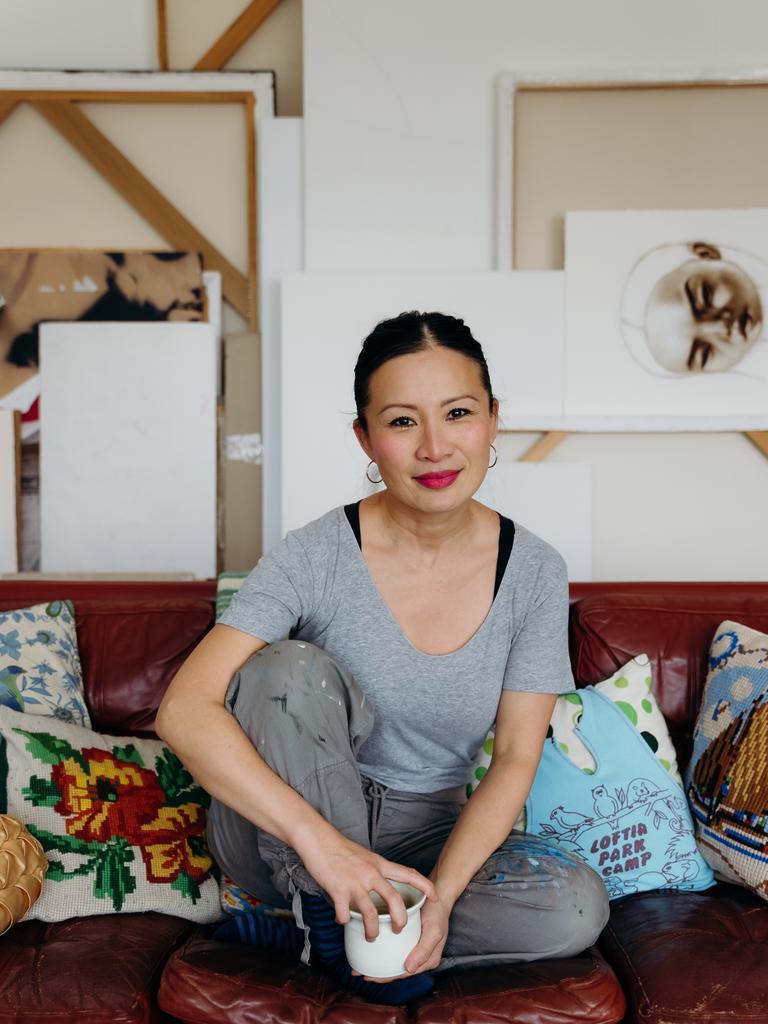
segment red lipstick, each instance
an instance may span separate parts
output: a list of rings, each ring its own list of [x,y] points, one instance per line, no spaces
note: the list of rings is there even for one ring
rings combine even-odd
[[[444,472],[427,473],[413,478],[420,484],[431,489],[441,489],[450,486],[458,476],[460,471],[442,471]]]

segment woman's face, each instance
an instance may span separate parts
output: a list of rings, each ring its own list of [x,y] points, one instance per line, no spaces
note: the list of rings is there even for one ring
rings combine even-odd
[[[759,296],[753,281],[736,265],[722,260],[708,258],[689,261],[664,277],[657,283],[648,300],[645,319],[645,332],[650,350],[657,362],[668,370],[681,373],[722,372],[731,368],[746,354],[760,335],[763,315]]]
[[[367,433],[356,422],[355,432],[364,451],[376,464],[389,493],[409,507],[423,511],[450,511],[469,500],[481,485],[488,467],[490,445],[496,437],[498,408],[495,400],[492,414],[477,364],[466,356],[439,346],[432,346],[422,351],[391,359],[376,370],[369,380],[369,401],[366,411]]]

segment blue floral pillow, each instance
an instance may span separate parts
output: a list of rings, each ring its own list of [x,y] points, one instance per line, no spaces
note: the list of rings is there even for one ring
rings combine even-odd
[[[89,727],[91,723],[85,701],[81,667],[77,644],[73,604],[67,600],[0,613],[0,704],[29,714],[53,717],[68,723]]]

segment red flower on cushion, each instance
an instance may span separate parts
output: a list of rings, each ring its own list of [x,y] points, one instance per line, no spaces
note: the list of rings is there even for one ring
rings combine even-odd
[[[83,749],[80,755],[89,768],[85,771],[82,764],[70,757],[53,766],[51,776],[62,798],[54,807],[57,813],[68,818],[66,825],[67,832],[86,841],[106,841],[112,836],[121,836],[134,844],[140,841],[142,825],[153,818],[166,799],[155,774],[131,761],[120,760],[108,751],[97,749]]]
[[[172,882],[183,872],[196,882],[202,880],[212,867],[212,861],[205,842],[205,830],[206,814],[204,808],[194,802],[177,807],[164,806],[159,809],[155,818],[140,828],[140,849],[149,880],[155,882]]]

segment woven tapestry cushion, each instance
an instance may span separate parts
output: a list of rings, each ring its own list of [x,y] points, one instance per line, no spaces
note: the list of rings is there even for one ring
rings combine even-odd
[[[0,813],[0,935],[4,934],[13,924],[24,916],[40,895],[48,863],[41,845],[17,819]]]
[[[218,884],[211,871],[213,865],[205,840],[207,795],[196,783],[173,752],[159,740],[107,736],[51,719],[40,719],[0,706],[0,811],[19,819],[44,847],[49,863],[42,894],[24,918],[52,921],[104,913],[156,911],[202,923],[218,920],[221,916]]]
[[[91,723],[85,701],[82,674],[75,628],[74,609],[70,601],[63,600],[0,613],[0,705],[37,715],[52,716],[62,721],[90,727]]]
[[[682,786],[675,750],[663,715],[652,691],[653,683],[649,658],[644,653],[632,659],[609,678],[595,685],[594,689],[610,699],[619,708],[638,731],[664,768],[677,783]],[[582,700],[577,690],[558,696],[546,736],[553,737],[570,760],[588,774],[593,774],[595,767],[594,759],[575,732],[582,713]],[[475,759],[467,789],[470,795],[486,772],[492,759],[494,734],[492,730]],[[514,827],[523,832],[527,826],[523,809]]]
[[[686,775],[686,790],[695,820],[699,847],[704,857],[720,877],[747,887],[764,899],[768,899],[768,635],[733,621],[724,621],[717,630],[710,648],[707,678],[693,737],[693,753]]]

